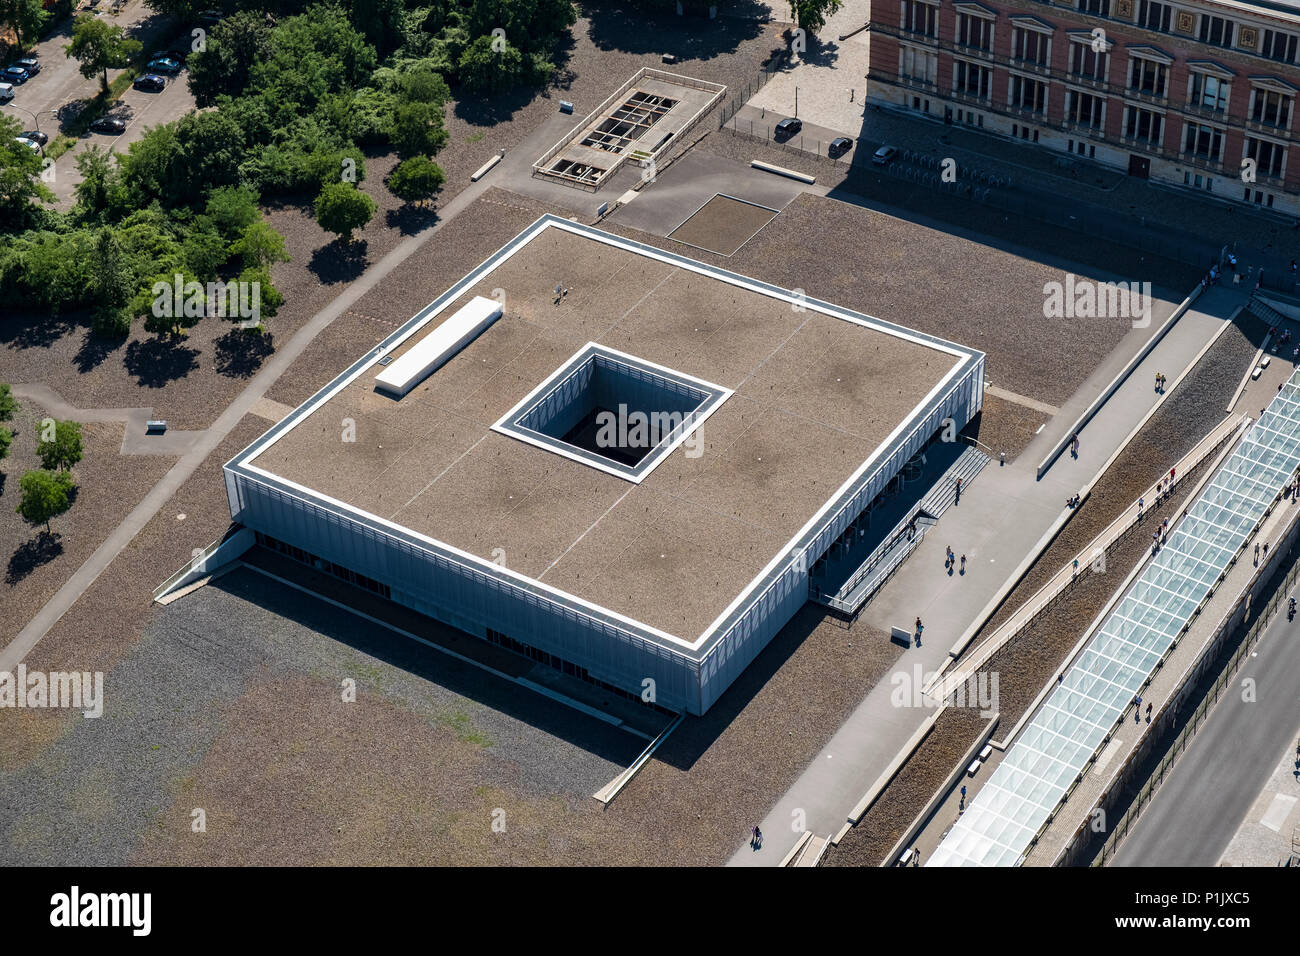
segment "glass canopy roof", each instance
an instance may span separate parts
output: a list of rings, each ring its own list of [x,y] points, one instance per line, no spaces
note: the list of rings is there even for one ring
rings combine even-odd
[[[1037,834],[1193,614],[1281,488],[1300,466],[1300,373],[1295,372],[1169,536],[1166,544],[1145,568],[1020,735],[929,860],[927,866],[1008,866],[1020,863]]]

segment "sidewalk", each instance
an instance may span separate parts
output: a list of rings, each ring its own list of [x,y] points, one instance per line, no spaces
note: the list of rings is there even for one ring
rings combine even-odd
[[[1025,557],[1038,552],[1041,539],[1064,510],[1066,498],[1091,481],[1160,397],[1150,387],[1157,370],[1175,379],[1247,298],[1246,292],[1220,286],[1203,294],[1081,432],[1079,458],[1064,453],[1040,480],[1034,480],[1038,462],[1139,345],[1130,338],[1114,370],[1102,369],[1081,389],[1016,461],[1004,467],[991,463],[958,506],[950,508],[904,565],[863,610],[860,620],[888,634],[891,626],[911,627],[917,615],[924,621],[923,644],[905,651],[890,676],[878,683],[761,823],[766,839],[760,852],[742,846],[728,865],[776,865],[800,836],[790,828],[797,809],[806,814],[807,828],[818,834],[836,833],[846,821],[848,813],[933,710],[927,707],[895,706],[893,673],[903,674],[908,681],[918,664],[926,673],[938,670],[953,643],[973,622]],[[967,575],[949,575],[944,565],[945,544],[968,557]]]

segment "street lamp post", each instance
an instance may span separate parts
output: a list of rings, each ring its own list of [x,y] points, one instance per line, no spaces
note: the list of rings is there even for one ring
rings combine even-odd
[[[35,131],[40,133],[39,120],[39,115],[43,113],[57,114],[56,110],[52,109],[37,111],[34,112],[22,107],[17,106],[12,103],[7,104],[10,108],[19,110],[32,116],[35,124]]]

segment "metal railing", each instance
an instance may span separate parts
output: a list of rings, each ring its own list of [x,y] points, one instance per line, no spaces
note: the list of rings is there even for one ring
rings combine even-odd
[[[778,72],[783,71],[788,64],[789,53],[783,50],[780,54],[772,63],[761,70],[742,88],[737,88],[734,96],[723,107],[720,114],[719,125],[720,129],[726,126],[727,122]]]

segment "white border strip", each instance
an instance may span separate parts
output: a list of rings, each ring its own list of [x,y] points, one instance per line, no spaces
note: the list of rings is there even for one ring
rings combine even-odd
[[[734,394],[734,390],[603,345],[590,340],[490,427],[492,431],[639,485],[678,447]],[[702,405],[704,412],[697,409],[689,414],[690,427],[679,426],[677,436],[667,443],[656,446],[636,468],[619,468],[565,450],[562,446],[566,443],[559,439],[548,442],[531,436],[513,421],[536,402],[537,397],[552,390],[556,381],[576,371],[585,355],[593,359],[597,355],[607,355],[625,362],[630,366],[652,370],[666,379],[684,382],[709,393],[709,398]]]

